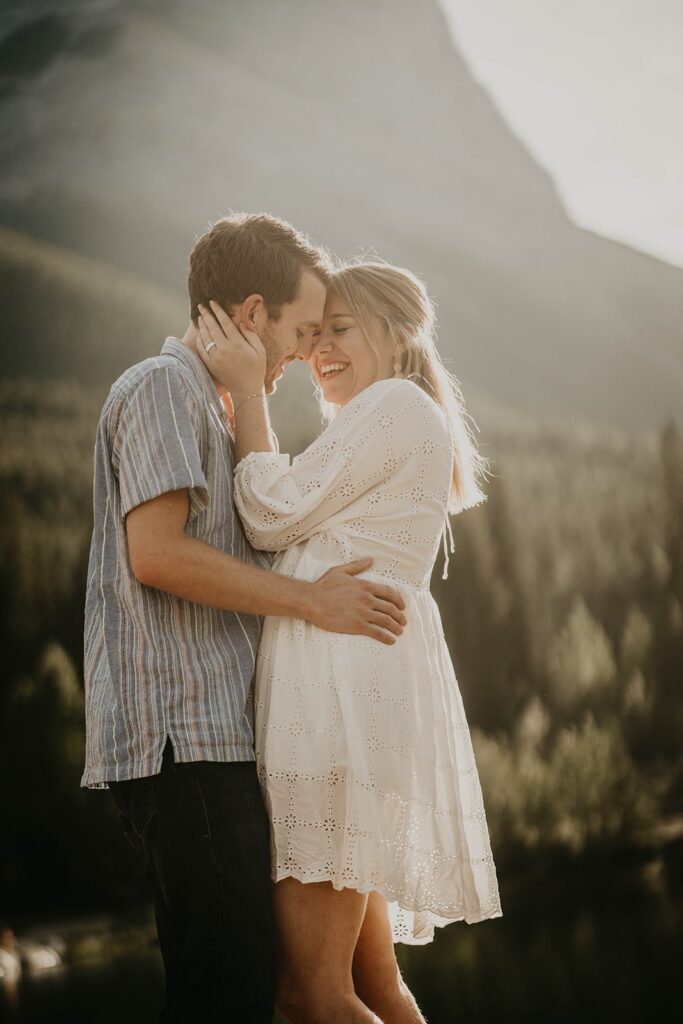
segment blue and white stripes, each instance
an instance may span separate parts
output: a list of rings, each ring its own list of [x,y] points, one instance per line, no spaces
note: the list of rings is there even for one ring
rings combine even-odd
[[[86,762],[81,786],[107,789],[107,783],[151,775],[159,772],[166,736],[170,736],[177,761],[239,761],[254,760],[252,678],[261,625],[259,616],[209,608],[139,584],[126,556],[125,516],[136,506],[166,492],[187,487],[190,495],[190,515],[185,532],[251,564],[270,567],[271,555],[252,549],[233,506],[233,444],[217,391],[201,360],[177,339],[168,338],[159,357],[149,359],[127,370],[112,388],[102,411],[95,444],[94,515],[85,615]]]

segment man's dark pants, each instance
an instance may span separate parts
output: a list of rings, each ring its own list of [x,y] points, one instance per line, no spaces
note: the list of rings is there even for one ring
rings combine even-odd
[[[228,1024],[270,1024],[274,1009],[276,977],[275,937],[271,894],[269,824],[253,762],[213,762],[175,763],[170,738],[164,751],[160,775],[109,784],[129,840],[145,859],[145,875],[153,896],[157,927],[166,976],[166,1004],[159,1019],[164,1024]]]

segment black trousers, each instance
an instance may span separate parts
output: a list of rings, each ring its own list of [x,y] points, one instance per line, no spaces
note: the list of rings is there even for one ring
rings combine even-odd
[[[175,763],[170,738],[164,749],[162,771],[156,776],[109,784],[127,836],[145,860],[145,875],[153,896],[157,928],[166,976],[166,1001],[159,1020],[164,1024],[271,1024],[275,1001],[276,955],[271,891],[269,824],[253,762],[213,762]]]

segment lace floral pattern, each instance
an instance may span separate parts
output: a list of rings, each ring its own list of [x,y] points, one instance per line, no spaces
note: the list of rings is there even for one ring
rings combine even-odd
[[[395,583],[405,595],[408,625],[394,646],[386,646],[368,638],[324,632],[301,619],[266,617],[256,670],[256,751],[259,776],[271,819],[273,878],[295,877],[302,881],[330,880],[335,887],[382,892],[389,901],[394,942],[423,943],[433,939],[434,928],[459,919],[471,923],[502,915],[480,784],[467,721],[436,604],[429,592],[429,581],[443,531],[450,476],[450,442],[445,421],[436,404],[412,382],[394,379],[375,383],[350,402],[316,442],[292,463],[286,455],[253,452],[235,468],[237,503],[249,539],[257,547],[279,550],[273,569],[299,578],[316,579],[332,565],[369,554],[376,560],[367,576]]]

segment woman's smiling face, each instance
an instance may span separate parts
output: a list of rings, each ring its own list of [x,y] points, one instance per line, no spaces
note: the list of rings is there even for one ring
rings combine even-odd
[[[314,343],[310,360],[314,375],[322,390],[324,400],[337,405],[344,405],[372,383],[392,376],[394,359],[386,342],[386,326],[378,319],[373,322],[373,338],[385,352],[379,358],[364,336],[360,326],[348,307],[334,291],[330,290],[327,297],[320,336]]]

